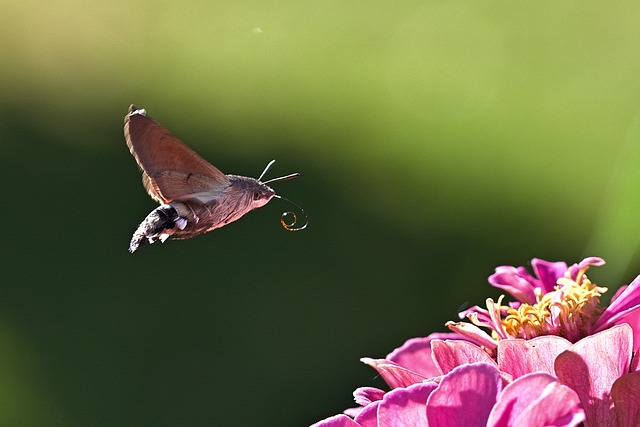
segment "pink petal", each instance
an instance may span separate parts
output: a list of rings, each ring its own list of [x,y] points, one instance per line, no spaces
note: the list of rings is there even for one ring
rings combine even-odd
[[[491,319],[489,313],[486,309],[479,306],[474,306],[466,310],[459,312],[458,315],[459,319],[469,318],[471,314],[475,315],[477,320],[481,322],[484,325],[491,326]]]
[[[415,372],[397,365],[396,364],[385,359],[362,358],[361,361],[377,370],[391,388],[404,387],[421,382],[427,378]]]
[[[359,425],[349,417],[343,414],[339,414],[328,418],[312,425],[311,427],[359,427]]]
[[[640,310],[635,310],[620,321],[615,324],[627,323],[632,327],[634,336],[633,340],[634,344],[633,348],[635,352],[639,352],[640,348]]]
[[[640,306],[640,276],[637,276],[630,285],[627,286],[622,293],[616,294],[616,298],[604,311],[594,326],[596,329],[601,330],[607,325],[612,325],[621,316],[628,313],[636,307]]]
[[[542,287],[543,294],[553,291],[558,279],[565,276],[564,275],[567,269],[567,264],[564,262],[551,262],[535,258],[531,262],[534,272],[540,280]]]
[[[487,299],[486,302],[487,309],[492,321],[492,325],[493,333],[498,335],[502,339],[510,338],[501,319],[501,301],[502,297],[500,297],[496,303],[490,298]]]
[[[522,377],[506,386],[500,396],[497,403],[493,408],[490,414],[487,426],[512,426],[514,421],[519,415],[542,391],[547,385],[557,381],[555,377],[544,373],[534,373]]]
[[[400,347],[396,349],[387,356],[386,359],[406,368],[418,373],[426,377],[433,377],[441,375],[432,358],[431,342],[435,339],[455,339],[465,339],[457,333],[435,333],[423,338],[414,338],[407,341]]]
[[[587,257],[582,260],[579,264],[579,268],[582,269],[586,266],[601,266],[606,264],[606,263],[603,258],[597,257]]]
[[[611,304],[621,295],[622,295],[628,286],[629,285],[622,285],[624,286],[620,286],[615,292],[610,301],[610,305]]]
[[[499,398],[491,413],[487,426],[492,427],[527,427],[550,426],[575,426],[584,420],[584,413],[580,406],[578,397],[574,391],[567,387],[560,384],[554,376],[540,372],[523,376],[506,386]]]
[[[494,361],[486,352],[476,345],[467,341],[461,341],[449,340],[445,341],[437,340],[433,340],[432,345],[434,362],[442,374],[447,374],[458,366],[478,362],[484,362],[496,365]]]
[[[497,341],[495,340],[488,334],[473,324],[465,322],[457,322],[449,321],[444,325],[451,330],[467,338],[468,340],[485,347],[490,350],[495,350],[497,347]]]
[[[618,422],[618,427],[636,427],[640,425],[640,373],[631,373],[622,376],[615,381],[611,389],[611,393],[615,406],[615,410]]]
[[[538,281],[529,275],[525,268],[516,268],[509,266],[500,266],[495,269],[495,273],[488,278],[489,283],[495,287],[502,289],[512,295],[516,300],[530,304],[536,303],[536,297],[534,291],[534,283]]]
[[[438,386],[434,383],[423,383],[412,385],[408,387],[395,389],[385,395],[378,408],[378,425],[388,427],[411,427],[428,426],[426,418],[426,403],[429,396]]]
[[[381,402],[382,401],[377,401],[373,403],[366,406],[354,419],[359,426],[364,427],[378,427],[377,416],[378,408]]]
[[[360,406],[358,407],[353,407],[345,409],[342,413],[352,418],[354,418],[359,414],[361,413],[364,408]]]
[[[475,363],[468,365],[463,365],[456,368],[443,378],[439,386],[431,395],[427,401],[427,418],[429,427],[485,427],[491,410],[495,403],[502,386],[502,382],[499,371],[494,365],[486,363]]]
[[[557,355],[573,346],[570,341],[557,336],[542,336],[530,340],[514,339],[501,340],[498,344],[498,365],[501,371],[508,373],[514,378],[533,372],[545,372],[550,374],[554,374],[554,362]]]
[[[513,426],[520,427],[538,427],[545,426],[570,427],[581,425],[585,420],[585,414],[580,404],[579,398],[575,392],[568,387],[558,383],[553,383],[546,387],[539,399],[523,411],[520,415],[514,422]]]
[[[570,277],[573,279],[577,278],[578,272],[584,269],[589,266],[601,266],[605,264],[605,262],[602,258],[596,257],[587,257],[577,264],[573,264],[573,265],[569,267]]]
[[[617,378],[628,372],[631,360],[632,346],[632,330],[627,324],[617,326],[585,338],[579,341],[568,350],[562,353],[556,358],[555,367],[556,374],[562,383],[570,387],[578,394],[586,415],[587,425],[592,426],[616,426],[615,413],[611,410],[613,405],[610,394],[611,386]]]
[[[382,399],[385,393],[385,391],[372,387],[360,387],[355,390],[353,394],[356,403],[361,406],[366,406],[372,402],[377,401]]]

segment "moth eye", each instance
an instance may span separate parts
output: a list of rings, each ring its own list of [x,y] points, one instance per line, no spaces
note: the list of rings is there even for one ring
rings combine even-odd
[[[253,195],[253,199],[255,200],[259,200],[261,197],[261,193],[258,191],[254,191]]]

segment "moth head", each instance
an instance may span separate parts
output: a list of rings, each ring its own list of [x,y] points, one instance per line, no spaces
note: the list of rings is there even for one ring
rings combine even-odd
[[[276,195],[275,191],[268,186],[264,184],[257,180],[255,187],[252,191],[251,196],[251,205],[253,209],[261,207],[265,205]]]
[[[267,185],[269,183],[292,179],[300,175],[297,173],[270,179],[264,182],[261,180],[275,162],[275,160],[271,160],[267,165],[261,174],[258,179],[250,178],[245,178],[251,192],[251,199],[250,203],[253,209],[261,207],[268,203],[273,197],[279,197],[273,189]]]

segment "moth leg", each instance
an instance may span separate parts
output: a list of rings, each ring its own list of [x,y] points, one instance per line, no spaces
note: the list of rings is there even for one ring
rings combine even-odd
[[[152,243],[157,239],[163,242],[178,230],[183,230],[187,224],[187,219],[179,215],[175,208],[169,204],[163,204],[148,214],[146,218],[142,221],[133,235],[130,243],[129,250],[132,254],[146,241]]]

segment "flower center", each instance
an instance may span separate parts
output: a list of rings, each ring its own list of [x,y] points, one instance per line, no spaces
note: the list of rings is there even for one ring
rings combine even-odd
[[[559,335],[573,342],[592,333],[592,326],[604,310],[600,303],[599,297],[608,290],[594,284],[584,275],[589,266],[584,266],[573,278],[568,270],[565,277],[558,279],[555,290],[542,295],[540,289],[536,289],[536,303],[532,305],[523,303],[516,308],[501,306],[501,312],[506,313],[506,317],[501,321],[505,331],[510,337],[528,339],[543,335]]]

